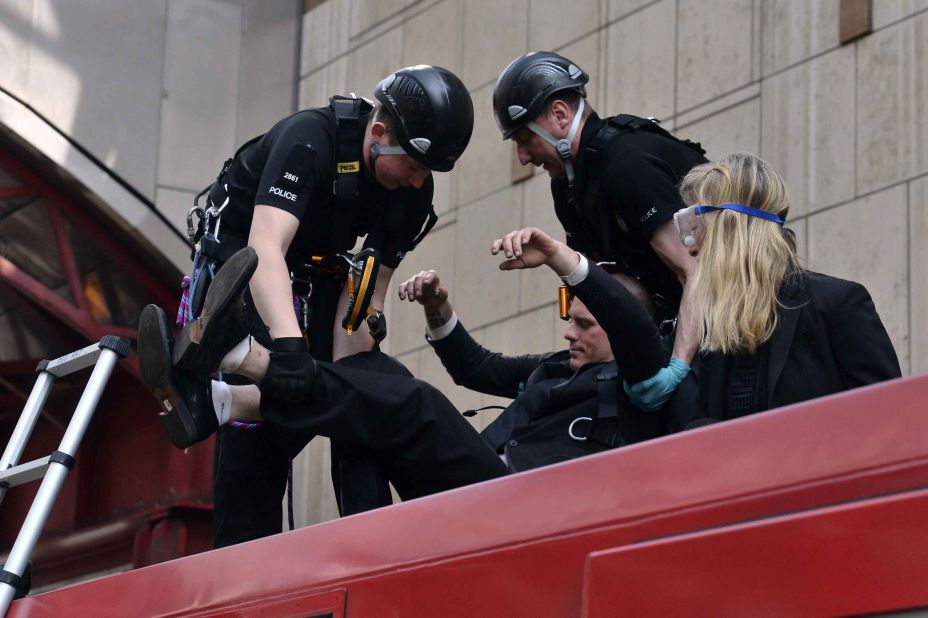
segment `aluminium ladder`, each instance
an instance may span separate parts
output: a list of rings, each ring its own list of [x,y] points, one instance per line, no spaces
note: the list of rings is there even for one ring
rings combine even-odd
[[[130,344],[128,339],[107,335],[99,342],[56,359],[41,361],[37,368],[38,377],[0,461],[0,503],[8,488],[43,478],[42,482],[0,575],[0,616],[5,616],[20,584],[30,556],[68,473],[74,466],[76,453],[117,360],[128,355]],[[92,366],[93,370],[57,450],[47,456],[21,465],[17,465],[52,387],[57,379]]]

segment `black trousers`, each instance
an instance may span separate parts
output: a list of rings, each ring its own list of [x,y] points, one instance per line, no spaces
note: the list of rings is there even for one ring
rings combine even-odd
[[[319,361],[312,397],[298,404],[275,400],[271,394],[262,394],[262,414],[267,422],[252,430],[227,426],[221,427],[214,490],[214,547],[222,547],[281,532],[282,515],[281,504],[285,489],[288,463],[317,434],[332,439],[332,478],[340,511],[344,516],[391,503],[388,481],[393,484],[401,498],[406,500],[504,475],[509,470],[483,439],[437,389],[414,378],[398,361],[378,351],[351,356],[334,363]],[[330,326],[311,333],[311,351],[318,358],[331,353],[331,325],[334,321],[334,303],[322,303],[317,295],[312,323]],[[268,342],[266,328],[254,312],[252,329],[258,341]],[[337,300],[337,289],[327,291],[328,298]],[[331,304],[331,318],[321,312]]]

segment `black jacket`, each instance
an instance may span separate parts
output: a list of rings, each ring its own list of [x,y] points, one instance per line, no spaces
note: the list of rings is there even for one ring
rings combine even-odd
[[[901,373],[896,353],[868,292],[861,284],[807,271],[781,290],[778,324],[770,341],[766,380],[768,400],[767,410],[899,377]],[[725,419],[726,390],[731,357],[723,354],[707,353],[699,355],[699,398],[685,423],[690,427]]]
[[[622,375],[631,383],[650,377],[665,364],[667,357],[653,322],[640,303],[618,282],[592,263],[589,276],[573,289],[607,333],[616,359],[614,363],[588,364],[576,372],[569,370],[567,352],[509,357],[489,351],[474,340],[460,322],[446,338],[430,342],[455,383],[480,392],[515,399],[496,420],[483,431],[482,436],[497,451],[506,453],[508,462],[514,470],[528,469],[663,435],[667,430],[667,408],[657,412],[642,412],[629,404],[622,388]],[[589,421],[581,421],[575,428],[575,435],[586,435],[593,431],[592,439],[584,441],[572,439],[567,431],[576,418],[596,419],[594,429]],[[614,416],[606,418],[610,407]]]

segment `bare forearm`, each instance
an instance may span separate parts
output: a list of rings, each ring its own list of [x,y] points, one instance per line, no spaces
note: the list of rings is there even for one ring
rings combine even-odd
[[[696,311],[691,299],[691,283],[686,283],[684,287],[677,320],[672,356],[677,358],[691,365],[699,346],[698,333],[696,318]]]
[[[453,314],[453,307],[447,300],[439,305],[424,305],[424,312],[426,321],[429,328],[435,329],[440,327],[447,323],[451,318]]]
[[[259,245],[255,247],[259,260],[258,265],[250,284],[250,290],[259,314],[269,329],[269,333],[272,338],[291,337],[298,337],[302,335],[293,310],[292,291],[288,269],[284,257],[278,248]]]

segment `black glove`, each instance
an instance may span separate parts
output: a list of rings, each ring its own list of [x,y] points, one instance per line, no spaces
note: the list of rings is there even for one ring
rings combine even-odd
[[[275,339],[272,344],[268,369],[266,374],[260,385],[262,393],[268,396],[284,400],[297,402],[303,401],[308,397],[314,381],[316,369],[315,359],[307,352],[305,341],[302,337],[285,337]]]

